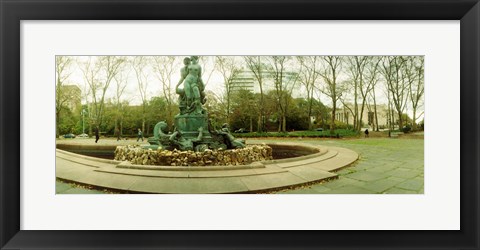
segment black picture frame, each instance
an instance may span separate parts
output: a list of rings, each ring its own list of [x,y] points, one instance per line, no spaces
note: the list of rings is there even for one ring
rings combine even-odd
[[[312,248],[317,249],[440,249],[479,249],[479,101],[479,71],[480,67],[479,38],[480,5],[477,0],[302,0],[181,0],[177,1],[165,0],[98,0],[0,0],[1,27],[0,32],[0,72],[1,76],[0,93],[0,248],[5,249],[148,249],[234,249],[260,249],[271,248],[294,249]],[[205,19],[210,20],[392,20],[461,20],[461,116],[460,129],[446,129],[452,133],[459,133],[461,140],[461,230],[457,231],[194,231],[32,231],[20,230],[20,126],[20,20],[148,20],[152,19],[187,20]]]

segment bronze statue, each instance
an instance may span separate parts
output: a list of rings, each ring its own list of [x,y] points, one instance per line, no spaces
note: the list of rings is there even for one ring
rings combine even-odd
[[[201,79],[201,67],[198,63],[198,56],[192,56],[190,65],[188,65],[188,73],[184,81],[184,90],[187,102],[188,113],[192,113],[196,115],[201,114],[203,111],[201,96],[201,91],[203,91],[203,82]]]
[[[175,130],[172,134],[168,134],[166,122],[158,122],[154,130],[154,137],[149,138],[150,148],[157,148],[160,146],[166,149],[178,149],[184,151],[192,150],[195,151],[203,151],[207,149],[232,149],[245,147],[245,141],[236,139],[231,135],[227,124],[223,125],[221,130],[212,130],[209,125],[208,118],[208,113],[203,107],[206,101],[204,90],[205,86],[201,78],[202,69],[198,62],[198,56],[193,56],[184,58],[184,67],[180,69],[181,77],[175,88],[176,92],[179,96],[179,104],[180,114],[176,115],[174,124]],[[180,87],[183,82],[183,88]]]
[[[179,96],[179,104],[180,114],[184,114],[186,113],[188,104],[187,103],[187,99],[185,93],[185,89],[179,88],[179,87],[183,82],[187,76],[189,71],[188,72],[188,68],[189,66],[191,61],[189,57],[185,57],[183,61],[185,66],[181,68],[180,73],[181,71],[181,76],[180,80],[176,86],[176,92]]]
[[[182,151],[193,151],[195,148],[195,151],[203,151],[208,147],[203,147],[201,141],[202,143],[203,137],[203,127],[198,128],[198,134],[197,138],[192,139],[188,139],[182,136],[182,133],[178,130],[173,133],[169,136],[169,140],[171,144],[175,145],[175,148],[177,148]],[[201,144],[196,145],[194,145],[198,143],[200,143]]]
[[[228,148],[243,148],[245,147],[245,143],[243,140],[237,139],[232,135],[231,134],[229,130],[227,122],[226,124],[225,122],[222,126],[221,130],[217,131],[217,134],[221,135],[224,137],[224,141]]]

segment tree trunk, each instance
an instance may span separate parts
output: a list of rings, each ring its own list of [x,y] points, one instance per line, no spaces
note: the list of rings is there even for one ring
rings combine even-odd
[[[390,138],[391,124],[391,120],[389,107],[388,105],[387,112],[387,126],[389,130],[389,136]]]
[[[374,130],[378,132],[379,130],[378,118],[377,114],[377,110],[376,101],[374,97],[374,110],[375,122],[376,130]]]
[[[280,116],[278,119],[278,132],[279,132],[283,131],[281,130],[282,126],[282,119]]]
[[[258,131],[263,132],[264,132],[265,124],[264,115],[265,117],[263,106],[264,108],[264,97],[262,83],[263,82],[259,81],[260,91],[261,102],[260,117],[260,125]]]
[[[122,135],[123,137],[123,121],[121,118],[120,123],[120,133],[119,131],[121,137]]]
[[[392,131],[395,127],[395,117],[393,108],[390,109],[391,115],[391,119]]]
[[[365,101],[363,99],[362,103],[361,110],[359,118],[358,130],[356,131],[361,131],[362,122],[363,118],[363,114],[365,105]]]
[[[399,121],[398,119],[399,125],[399,130],[402,130],[403,126],[403,120],[401,112],[399,112]]]
[[[313,126],[312,128],[311,116],[312,110],[311,112],[312,108],[312,98],[310,98],[308,110],[307,123],[308,121],[308,129],[311,130],[312,130]]]
[[[416,121],[416,108],[413,108],[413,113],[412,122],[412,126],[413,130],[416,130],[417,126]]]
[[[354,126],[357,131],[360,131],[361,123],[361,118],[359,118],[358,105],[357,99],[358,97],[357,89],[357,85],[355,82],[355,87],[354,96],[355,100],[354,103],[354,110],[355,122]]]
[[[308,116],[308,122],[309,126],[309,130],[312,130],[313,129],[313,125],[311,121],[312,112],[313,100],[313,96],[311,93],[309,99]]]
[[[230,115],[230,97],[227,93],[227,111],[226,109],[227,114],[226,115],[227,123],[230,124],[229,113]]]
[[[248,131],[253,131],[253,119],[250,115],[250,130]]]
[[[119,125],[118,126],[119,120],[117,116],[115,120],[114,133],[117,133]]]
[[[59,138],[60,135],[59,126],[60,113],[58,112],[56,112],[56,138]]]
[[[282,117],[282,132],[287,132],[286,125],[286,117],[285,113]]]
[[[350,130],[349,123],[349,118],[348,113],[344,113],[346,114],[346,120],[347,128],[349,128]]]
[[[257,132],[264,132],[260,130],[262,130],[261,125],[262,116],[261,113],[258,117],[257,122]],[[252,130],[251,132],[253,132]]]
[[[334,101],[332,111],[332,115],[330,127],[330,134],[333,135],[335,131],[335,124],[336,110],[336,106]]]

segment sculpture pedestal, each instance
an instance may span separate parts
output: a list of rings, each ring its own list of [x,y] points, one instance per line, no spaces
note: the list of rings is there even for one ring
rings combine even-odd
[[[208,124],[208,116],[207,114],[195,115],[188,114],[186,115],[176,115],[174,124],[177,130],[181,132],[182,135],[188,138],[194,138],[198,136],[198,129],[203,126],[203,133],[204,137],[209,135]]]
[[[210,133],[208,123],[208,114],[203,114],[197,115],[187,114],[185,115],[177,115],[174,122],[176,129],[181,133],[182,140],[191,141],[194,148],[199,145],[204,145],[205,148],[218,149],[218,148],[227,149],[227,146],[223,142],[223,138],[214,136]],[[202,136],[200,142],[198,139],[200,126],[203,128]]]

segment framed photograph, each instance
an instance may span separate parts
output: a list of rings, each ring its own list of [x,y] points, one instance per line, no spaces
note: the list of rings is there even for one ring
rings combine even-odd
[[[1,202],[0,245],[1,249],[188,248],[198,249],[219,248],[309,248],[324,249],[415,248],[478,249],[478,132],[479,6],[477,1],[320,1],[161,1],[0,1],[1,14],[0,154]]]

